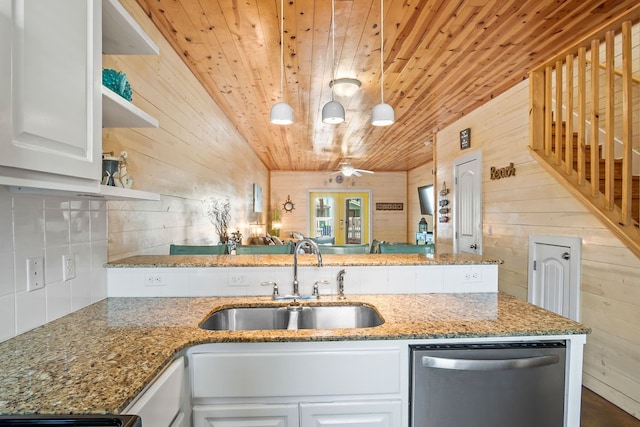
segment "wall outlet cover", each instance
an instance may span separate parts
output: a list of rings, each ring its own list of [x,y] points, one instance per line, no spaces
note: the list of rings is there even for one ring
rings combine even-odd
[[[76,277],[75,258],[75,254],[71,253],[72,254],[66,254],[62,256],[63,278],[64,281],[67,281]]]
[[[32,258],[28,258],[26,262],[27,276],[27,291],[31,292],[35,290],[44,288],[45,284],[44,279],[44,257],[34,257]]]

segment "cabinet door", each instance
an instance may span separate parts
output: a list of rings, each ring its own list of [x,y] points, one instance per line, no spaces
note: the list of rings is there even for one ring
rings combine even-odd
[[[401,414],[402,409],[401,400],[390,400],[386,401],[335,402],[317,403],[300,403],[300,418],[301,426],[311,426],[320,427],[325,426],[356,425],[360,427],[390,427],[402,425]]]
[[[0,53],[2,57],[0,69],[0,128],[1,166],[94,180],[99,180],[101,173],[101,49],[101,9],[100,0],[0,0]]]
[[[132,405],[123,412],[138,415],[142,418],[143,425],[147,426],[162,427],[167,427],[175,425],[179,425],[180,412],[184,399],[186,370],[183,356],[172,363]]]
[[[295,427],[299,425],[298,414],[298,403],[287,403],[285,404],[232,404],[210,405],[196,405],[193,409],[193,427],[244,427],[248,426],[257,427]]]

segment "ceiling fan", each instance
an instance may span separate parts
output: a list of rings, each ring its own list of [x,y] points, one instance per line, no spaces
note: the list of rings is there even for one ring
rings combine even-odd
[[[331,175],[341,174],[348,177],[353,175],[359,177],[364,173],[373,174],[374,172],[369,170],[359,169],[352,166],[349,158],[344,161],[340,162],[341,168],[337,171],[332,173]]]

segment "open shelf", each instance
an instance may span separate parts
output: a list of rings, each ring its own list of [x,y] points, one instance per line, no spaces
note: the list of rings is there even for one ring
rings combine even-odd
[[[117,0],[102,0],[102,30],[103,54],[116,55],[159,55],[159,48]]]
[[[106,87],[102,86],[103,127],[108,128],[129,128],[156,127],[160,126],[158,120],[154,118],[131,103]]]
[[[59,189],[41,188],[29,186],[28,187],[17,185],[10,186],[10,192],[18,194],[27,194],[48,195],[70,197],[78,197],[96,199],[108,201],[113,200],[135,200],[160,201],[160,194],[143,191],[103,185],[96,183],[85,189],[63,188]]]
[[[104,185],[100,185],[100,189],[97,195],[98,197],[103,196],[107,200],[141,200],[156,201],[160,200],[159,194],[155,193],[138,190],[110,186]]]

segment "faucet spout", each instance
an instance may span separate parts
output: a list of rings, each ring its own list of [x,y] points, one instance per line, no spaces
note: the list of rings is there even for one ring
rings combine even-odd
[[[299,297],[299,284],[297,276],[298,262],[298,251],[302,246],[307,245],[311,248],[312,252],[315,252],[317,256],[317,263],[318,267],[322,267],[322,256],[320,252],[319,248],[316,242],[307,238],[298,241],[295,246],[294,250],[293,281],[293,297]]]
[[[346,298],[344,294],[344,276],[347,272],[343,269],[338,272],[336,280],[337,280],[338,286],[338,298],[342,300]]]

